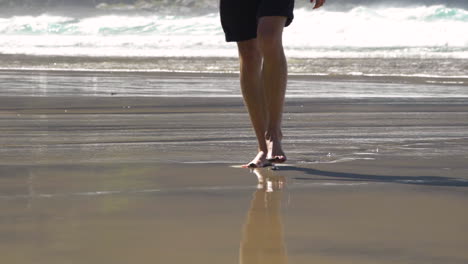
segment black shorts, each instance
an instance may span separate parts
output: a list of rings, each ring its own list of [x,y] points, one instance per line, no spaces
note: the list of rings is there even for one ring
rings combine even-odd
[[[257,38],[257,32],[258,18],[266,16],[283,16],[287,18],[285,26],[287,26],[292,22],[293,18],[294,0],[220,0],[220,13],[222,26],[226,37],[226,41],[230,42],[235,41],[242,41]]]

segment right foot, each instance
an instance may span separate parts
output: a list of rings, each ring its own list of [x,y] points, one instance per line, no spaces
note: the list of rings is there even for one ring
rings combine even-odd
[[[266,155],[266,153],[262,151],[260,151],[254,159],[250,162],[242,166],[244,168],[261,168],[273,165],[267,160]]]

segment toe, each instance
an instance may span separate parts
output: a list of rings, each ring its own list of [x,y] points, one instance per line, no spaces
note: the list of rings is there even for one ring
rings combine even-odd
[[[241,166],[243,168],[249,168],[253,169],[254,168],[258,168],[258,165],[252,162]]]
[[[277,155],[279,156],[275,156],[267,160],[274,163],[282,163],[286,161],[287,160],[286,156],[282,155]]]

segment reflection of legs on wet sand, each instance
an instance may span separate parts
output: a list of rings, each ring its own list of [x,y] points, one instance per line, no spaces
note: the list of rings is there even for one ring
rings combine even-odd
[[[282,189],[284,182],[284,178],[277,175],[272,171],[264,169],[255,169],[254,172],[257,176],[259,180],[259,185],[253,196],[250,207],[244,227],[242,239],[240,247],[240,264],[254,263],[259,264],[287,264],[287,259],[283,235],[283,228],[281,218],[280,209],[282,193]]]

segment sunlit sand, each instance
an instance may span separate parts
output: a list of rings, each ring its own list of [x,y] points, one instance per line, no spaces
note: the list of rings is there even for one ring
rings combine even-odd
[[[99,97],[61,96],[0,96],[0,254],[4,263],[258,263],[467,263],[468,201],[468,130],[468,106],[464,100],[450,99],[310,99],[289,98],[286,104],[284,148],[288,156],[287,164],[255,171],[232,167],[244,163],[255,151],[255,142],[240,98],[146,97],[115,97],[111,95]]]

